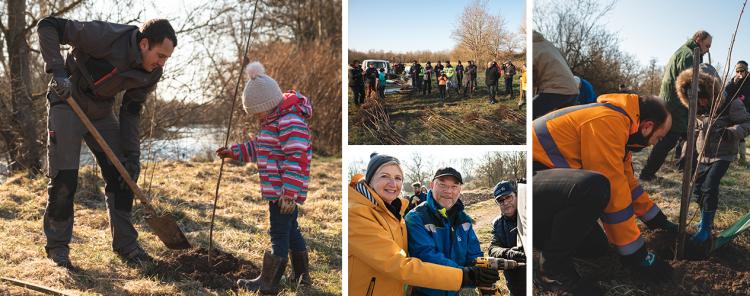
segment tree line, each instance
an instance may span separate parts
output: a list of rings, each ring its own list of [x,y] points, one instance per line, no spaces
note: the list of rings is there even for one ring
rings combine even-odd
[[[171,126],[194,123],[225,124],[228,117],[237,76],[242,74],[242,43],[248,34],[252,34],[250,61],[259,60],[266,65],[268,74],[275,78],[282,88],[295,88],[313,100],[315,112],[311,125],[315,152],[325,155],[340,154],[341,124],[340,84],[341,0],[259,1],[254,31],[249,33],[250,22],[255,1],[218,0],[202,3],[169,17],[180,41],[173,57],[167,64],[164,75],[157,89],[145,104],[141,119],[141,137],[147,137],[152,130],[163,130]],[[46,88],[51,76],[45,73],[36,35],[36,23],[48,15],[85,21],[100,20],[139,26],[145,20],[142,16],[147,9],[154,9],[156,1],[136,4],[133,0],[117,1],[64,0],[60,1],[26,0],[8,0],[0,10],[0,106],[0,161],[9,162],[11,171],[24,170],[34,174],[40,173],[46,140]],[[241,108],[236,106],[235,111],[244,126],[252,126],[254,121],[241,114]],[[233,139],[243,137],[238,132],[234,132]],[[63,45],[64,55],[72,48]]]

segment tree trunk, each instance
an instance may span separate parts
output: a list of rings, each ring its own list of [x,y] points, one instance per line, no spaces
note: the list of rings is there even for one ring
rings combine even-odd
[[[12,118],[17,126],[19,134],[15,141],[15,145],[9,145],[11,155],[15,160],[11,166],[11,170],[25,170],[32,174],[40,172],[42,153],[37,114],[34,110],[31,92],[30,57],[30,50],[24,30],[26,26],[25,18],[26,4],[25,0],[8,0],[8,33],[6,37],[10,69],[11,91],[11,106]]]

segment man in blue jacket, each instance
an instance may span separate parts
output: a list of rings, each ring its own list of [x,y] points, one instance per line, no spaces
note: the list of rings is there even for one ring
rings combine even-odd
[[[461,174],[451,167],[439,168],[430,184],[430,190],[427,194],[427,200],[415,208],[405,217],[408,233],[408,247],[409,255],[418,258],[422,261],[459,268],[473,265],[476,258],[483,256],[478,239],[473,229],[472,220],[464,211],[464,206],[459,198],[463,182]],[[443,291],[416,287],[414,291],[416,295],[456,295],[457,291]]]

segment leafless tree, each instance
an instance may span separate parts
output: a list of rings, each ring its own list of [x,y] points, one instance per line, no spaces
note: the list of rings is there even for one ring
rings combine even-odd
[[[487,0],[475,0],[465,8],[463,13],[458,22],[452,36],[458,43],[458,47],[461,47],[471,54],[471,59],[483,62],[500,58],[503,52],[503,41],[507,41],[512,39],[511,34],[505,28],[505,20],[499,15],[492,15],[487,10]]]
[[[406,184],[411,184],[418,181],[421,185],[425,180],[428,180],[430,173],[428,169],[430,166],[430,161],[423,159],[422,155],[418,152],[413,152],[410,159],[406,161],[404,165],[406,170],[405,173]]]
[[[605,93],[616,91],[619,84],[623,83],[636,86],[641,69],[640,65],[633,56],[622,52],[619,48],[619,40],[616,33],[608,31],[602,23],[607,15],[615,8],[616,0],[604,2],[593,0],[562,0],[556,1],[542,0],[535,3],[533,22],[536,30],[559,49],[565,58],[573,73],[589,81],[598,93]]]

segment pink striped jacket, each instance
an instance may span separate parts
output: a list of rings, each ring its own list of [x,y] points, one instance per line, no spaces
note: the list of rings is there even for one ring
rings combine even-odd
[[[312,157],[312,150],[310,130],[306,122],[312,115],[312,106],[310,100],[294,90],[289,90],[283,94],[285,100],[264,119],[259,132],[254,139],[231,146],[234,159],[246,162],[256,162],[259,170],[262,197],[267,200],[277,200],[281,198],[292,199],[301,205],[306,200],[310,171],[310,164]]]

